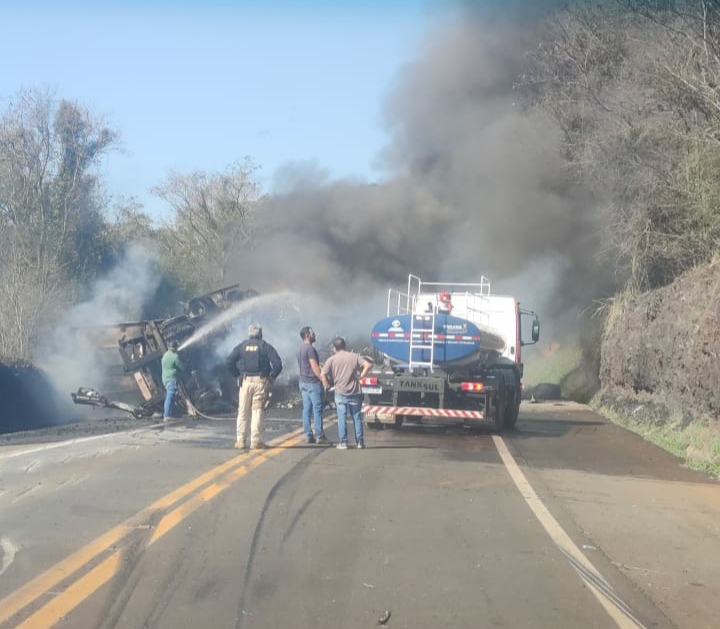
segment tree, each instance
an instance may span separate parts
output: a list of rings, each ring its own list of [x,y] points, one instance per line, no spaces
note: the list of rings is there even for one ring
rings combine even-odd
[[[138,242],[148,244],[156,239],[158,231],[151,218],[144,210],[142,205],[133,198],[128,199],[118,199],[111,211],[111,218],[107,225],[108,240],[115,251],[121,250],[131,243]]]
[[[160,239],[166,261],[187,280],[194,291],[214,288],[227,282],[227,273],[234,251],[248,241],[252,233],[254,213],[260,200],[259,186],[253,178],[256,168],[249,160],[231,165],[224,173],[211,175],[200,171],[185,175],[171,173],[163,186],[152,189],[155,194],[170,204],[174,214],[172,220],[161,229]]]
[[[104,238],[105,225],[98,181],[93,169],[116,141],[116,134],[76,103],[55,99],[50,93],[31,90],[20,93],[0,117],[0,230],[2,245],[0,249],[0,279],[5,285],[5,297],[0,304],[0,352],[27,358],[38,331],[47,320],[48,311],[71,299],[75,287],[93,277],[104,254],[107,243]]]
[[[720,241],[718,166],[720,162],[720,99],[716,92],[720,83],[718,3],[707,0],[667,1],[607,0],[603,2],[579,2],[550,16],[540,45],[532,55],[532,65],[522,82],[530,107],[538,107],[552,114],[564,130],[568,166],[606,202],[605,233],[606,250],[631,293],[667,284],[685,270],[712,259]]]
[[[699,125],[710,139],[720,142],[720,54],[720,0],[619,0],[622,5],[649,24],[653,24],[655,36],[653,40],[645,39],[650,59],[649,69],[657,82],[659,91],[678,108],[677,112],[692,126]]]

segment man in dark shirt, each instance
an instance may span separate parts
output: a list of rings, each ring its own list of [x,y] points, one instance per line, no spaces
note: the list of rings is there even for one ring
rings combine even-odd
[[[323,390],[318,353],[313,344],[316,340],[316,335],[312,327],[306,326],[300,330],[300,336],[303,342],[297,352],[297,357],[299,372],[299,386],[303,403],[303,410],[302,419],[307,443],[327,444],[323,428]],[[315,434],[313,434],[310,418],[314,419]]]
[[[247,449],[247,437],[248,417],[251,417],[250,445],[251,449],[262,449],[266,447],[262,440],[263,425],[266,400],[275,380],[282,370],[282,362],[274,347],[262,339],[262,327],[258,324],[251,324],[248,328],[248,338],[233,349],[225,362],[232,375],[241,380],[238,407],[236,449]]]

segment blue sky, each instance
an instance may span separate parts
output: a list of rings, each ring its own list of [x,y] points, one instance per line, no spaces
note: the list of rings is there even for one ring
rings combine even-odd
[[[100,2],[3,1],[3,36],[0,40],[0,57],[5,61],[0,80],[0,108],[4,109],[11,97],[23,88],[52,88],[58,97],[77,101],[104,118],[121,134],[122,148],[103,165],[103,175],[112,196],[137,197],[155,217],[164,215],[165,206],[146,192],[149,187],[162,183],[169,170],[216,172],[249,155],[261,169],[258,177],[269,191],[276,167],[288,162],[312,162],[333,177],[383,178],[373,161],[387,140],[382,127],[382,104],[400,68],[419,54],[422,39],[442,12],[433,0],[371,1],[361,3],[224,1]]]

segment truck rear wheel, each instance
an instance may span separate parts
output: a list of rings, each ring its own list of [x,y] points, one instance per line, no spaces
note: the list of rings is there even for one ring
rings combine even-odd
[[[519,399],[517,402],[513,399],[512,403],[508,404],[506,408],[505,413],[503,425],[506,430],[512,430],[515,426],[517,422],[519,413]]]
[[[505,427],[506,405],[506,394],[504,378],[503,374],[499,373],[497,375],[497,389],[493,419],[494,426],[496,433],[502,433]]]
[[[520,378],[519,372],[514,369],[505,373],[505,385],[506,397],[503,426],[507,430],[512,430],[516,425],[518,418],[521,399]]]
[[[512,430],[517,423],[517,419],[520,412],[520,401],[522,398],[522,388],[520,384],[520,372],[514,369],[505,376],[510,377],[510,381],[507,385],[507,404],[505,408],[505,420],[504,424],[506,430]]]

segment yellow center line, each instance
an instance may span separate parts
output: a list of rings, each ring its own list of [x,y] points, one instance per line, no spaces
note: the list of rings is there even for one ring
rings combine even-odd
[[[0,601],[0,623],[4,622],[87,564],[100,554],[121,540],[143,523],[156,512],[170,507],[194,491],[226,473],[248,459],[248,454],[244,453],[212,469],[161,498],[131,517],[100,536],[24,585]],[[291,440],[295,442],[298,434],[302,434],[303,430],[299,429],[269,442],[274,446],[279,446]]]
[[[301,441],[304,435],[300,435],[285,441],[282,448],[278,448],[274,451],[270,450],[265,452],[241,467],[229,472],[175,509],[163,517],[156,527],[152,537],[146,545],[149,547],[201,506],[208,502],[250,471],[268,460],[283,449],[291,447]]]
[[[57,623],[65,616],[76,607],[78,603],[91,595],[114,576],[120,564],[120,551],[114,553],[80,579],[76,581],[37,612],[25,620],[17,629],[48,629]]]

